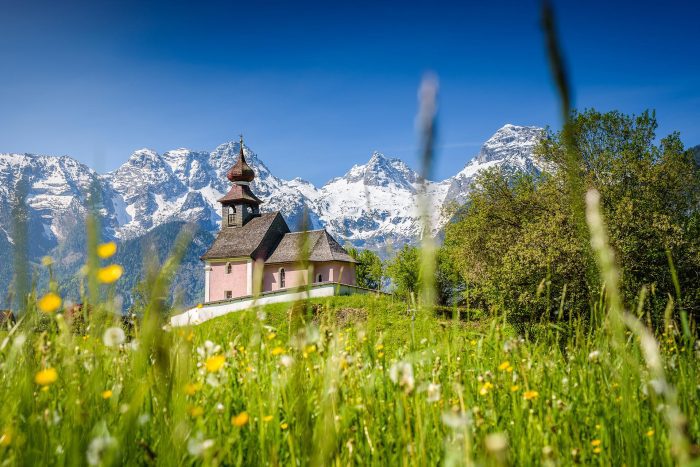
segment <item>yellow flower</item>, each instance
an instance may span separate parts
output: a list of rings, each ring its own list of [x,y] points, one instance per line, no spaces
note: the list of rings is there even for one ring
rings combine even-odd
[[[199,406],[192,406],[188,409],[190,416],[194,417],[198,417],[203,415],[204,411],[203,407]]]
[[[315,352],[316,350],[316,346],[314,344],[306,346],[305,351],[306,353],[310,354]]]
[[[510,390],[512,391],[510,392],[515,392],[519,390],[520,389],[519,385],[513,385],[514,386],[511,386]]]
[[[512,369],[511,365],[509,361],[505,361],[499,365],[498,369],[501,371],[508,371]]]
[[[199,390],[201,389],[202,385],[201,383],[189,383],[185,385],[184,390],[185,394],[192,396],[193,395]]]
[[[52,292],[49,292],[40,299],[37,304],[40,310],[45,313],[52,313],[59,309],[62,303],[62,300],[60,296]]]
[[[277,356],[282,354],[283,352],[284,354],[284,349],[281,347],[278,346],[274,348],[271,350],[272,355]]]
[[[5,429],[0,436],[0,446],[5,447],[11,444],[12,440],[12,433],[10,429]]]
[[[205,363],[206,370],[211,373],[219,371],[223,366],[225,362],[225,359],[224,355],[216,355],[207,359]]]
[[[97,253],[100,258],[106,259],[114,255],[117,251],[117,247],[116,243],[112,241],[113,242],[101,243],[97,248]]]
[[[376,345],[375,348],[378,351],[380,351],[384,349],[384,345],[380,343]]]
[[[523,398],[526,400],[531,400],[536,399],[539,395],[538,391],[530,390],[528,391],[527,391],[523,394]]]
[[[597,447],[593,449],[593,451],[595,454],[599,454],[601,452],[601,448],[599,447]]]
[[[197,308],[201,308],[199,309],[203,308],[203,304],[202,303],[198,303],[196,307]]]
[[[110,284],[118,280],[122,276],[123,270],[122,266],[116,264],[112,264],[105,267],[99,269],[97,275],[99,282],[106,284]]]
[[[646,434],[647,437],[652,437],[655,433],[656,432],[652,429],[651,429],[647,431]]]
[[[601,445],[602,441],[599,439],[595,439],[591,441],[591,445],[594,447],[597,447]]]
[[[493,384],[487,381],[483,385],[480,389],[479,392],[479,394],[483,396],[485,395],[494,387]]]
[[[232,417],[231,422],[234,426],[238,427],[242,427],[246,425],[249,421],[249,417],[248,413],[244,411],[239,414]]]
[[[106,400],[112,397],[113,393],[113,391],[111,390],[106,390],[101,393],[102,398]]]
[[[271,332],[267,335],[267,339],[269,340],[273,340],[276,336],[276,333],[272,332]]]
[[[268,422],[272,421],[273,417],[273,415],[267,415],[262,418],[262,419],[264,422]]]
[[[36,373],[35,378],[35,383],[45,387],[52,384],[57,381],[58,377],[57,371],[53,368],[47,368]]]
[[[282,430],[286,430],[288,427],[288,423],[284,422],[283,421],[280,425],[280,427]]]
[[[191,330],[190,333],[186,336],[186,340],[189,342],[191,342],[192,341],[194,337],[194,334]]]
[[[41,261],[42,265],[46,267],[51,266],[53,263],[53,258],[50,256],[44,256]]]

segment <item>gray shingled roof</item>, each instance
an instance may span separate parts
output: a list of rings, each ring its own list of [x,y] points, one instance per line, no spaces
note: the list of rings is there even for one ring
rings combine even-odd
[[[254,217],[241,227],[223,227],[218,234],[210,249],[200,258],[203,260],[218,259],[245,256],[249,256],[255,259],[266,259],[273,251],[285,234],[289,232],[289,228],[279,212],[263,213],[260,217]]]
[[[308,261],[331,261],[356,262],[330,234],[325,229],[313,231],[286,233],[272,255],[266,261],[266,263],[276,263],[297,262],[302,260],[305,252],[308,256]],[[306,238],[306,248],[304,249],[304,239]]]

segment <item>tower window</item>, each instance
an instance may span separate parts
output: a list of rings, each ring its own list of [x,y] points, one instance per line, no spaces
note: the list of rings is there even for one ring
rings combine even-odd
[[[286,286],[286,278],[285,269],[283,268],[281,268],[279,272],[279,278],[280,288],[285,288]]]
[[[231,206],[230,206],[228,212],[228,226],[235,226],[236,220],[236,212],[235,207]]]

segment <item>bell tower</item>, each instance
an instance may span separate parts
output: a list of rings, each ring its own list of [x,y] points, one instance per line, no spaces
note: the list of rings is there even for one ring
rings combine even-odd
[[[244,152],[243,136],[241,134],[240,139],[240,151],[236,162],[227,173],[228,180],[232,182],[232,186],[228,193],[218,201],[222,206],[222,229],[241,227],[247,223],[251,218],[260,216],[259,205],[263,202],[254,195],[250,188],[250,183],[255,179],[255,174],[253,170],[246,162]]]

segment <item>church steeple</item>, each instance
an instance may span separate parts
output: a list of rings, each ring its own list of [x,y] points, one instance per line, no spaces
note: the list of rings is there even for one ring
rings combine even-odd
[[[260,215],[259,205],[263,202],[254,195],[250,188],[250,184],[254,179],[256,175],[245,159],[244,150],[243,137],[241,134],[239,154],[235,163],[227,173],[228,180],[232,182],[232,187],[226,195],[218,200],[222,205],[222,228],[243,226],[249,219]]]

